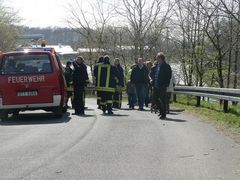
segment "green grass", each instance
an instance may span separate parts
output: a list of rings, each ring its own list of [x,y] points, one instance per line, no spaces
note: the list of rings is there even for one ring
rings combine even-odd
[[[224,114],[222,105],[221,107],[219,102],[215,102],[205,101],[201,100],[201,105],[200,107],[196,107],[196,97],[192,97],[180,96],[178,94],[177,98],[177,102],[173,104],[176,106],[180,106],[181,108],[185,107],[184,108],[193,112],[197,114],[205,119],[209,121],[216,122],[218,123],[216,124],[221,124],[228,128],[236,128],[240,131],[240,106],[235,106],[230,104],[230,101],[229,104],[229,112]]]

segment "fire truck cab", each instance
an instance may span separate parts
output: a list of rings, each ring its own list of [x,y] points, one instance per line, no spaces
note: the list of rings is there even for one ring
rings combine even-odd
[[[60,117],[66,110],[66,83],[64,78],[62,66],[60,62],[58,57],[52,48],[37,48],[25,49],[23,48],[13,52],[3,53],[0,56],[0,119],[7,119],[9,114],[18,115],[19,111],[31,110],[35,110],[40,109],[48,111],[52,111],[56,116]]]

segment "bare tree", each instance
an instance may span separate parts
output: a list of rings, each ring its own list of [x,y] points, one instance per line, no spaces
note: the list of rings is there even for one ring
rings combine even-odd
[[[92,14],[94,18],[94,30],[96,31],[97,41],[96,43],[100,51],[102,49],[107,49],[109,48],[108,44],[109,44],[107,36],[105,30],[107,26],[108,26],[111,19],[114,18],[114,7],[110,4],[104,2],[104,0],[97,0],[96,3],[92,4],[91,5],[93,13]]]
[[[207,17],[207,26],[205,31],[207,35],[207,36],[216,52],[214,56],[218,78],[218,83],[220,88],[225,87],[224,78],[225,80],[224,73],[226,70],[226,66],[224,66],[224,64],[226,57],[227,53],[229,53],[230,47],[226,42],[229,40],[224,32],[224,28],[225,22],[223,11],[219,10],[216,6],[212,5],[212,3],[208,1],[209,2],[205,4],[201,4],[202,8],[204,12]],[[220,1],[218,1],[219,6],[220,5]],[[231,41],[230,44],[232,43]]]
[[[91,11],[92,12],[86,11],[84,11],[83,6],[82,7],[79,0],[74,0],[73,4],[68,4],[67,11],[68,9],[69,15],[66,20],[67,23],[70,28],[74,31],[81,35],[82,39],[84,39],[86,43],[85,42],[85,47],[89,49],[89,57],[88,55],[89,64],[91,68],[91,69],[93,73],[92,67],[96,60],[96,57],[94,56],[94,52],[97,48],[99,56],[102,52],[103,47],[104,48],[106,49],[106,42],[104,42],[104,32],[107,24],[111,17],[112,10],[108,7],[109,5],[105,3],[104,2],[103,0],[97,1],[95,1],[89,4]]]
[[[85,12],[80,5],[78,0],[75,0],[73,4],[68,4],[67,11],[68,9],[69,15],[66,19],[66,21],[68,25],[72,30],[81,35],[86,41],[86,47],[88,47],[91,54],[93,47],[94,37],[93,32],[93,28],[90,20],[87,16],[88,12]]]
[[[216,6],[227,14],[231,15],[236,21],[238,21],[239,24],[240,22],[240,16],[239,18],[240,14],[239,9],[240,4],[240,0],[220,0],[221,4],[221,6]],[[212,4],[216,5],[213,0],[212,3]]]
[[[231,29],[233,29],[232,36],[231,34],[232,39],[235,39],[235,43],[233,44],[234,48],[234,63],[233,71],[234,75],[233,84],[233,88],[237,88],[238,84],[238,77],[240,64],[238,60],[239,58],[239,52],[240,34],[240,0],[233,0],[229,1],[225,0],[220,0],[221,4],[221,6],[217,7],[226,13],[226,16],[230,16],[238,23],[234,23],[233,19],[232,21],[231,19],[232,24]],[[230,58],[230,55],[229,56]],[[229,70],[230,72],[230,69]]]
[[[240,23],[238,23],[236,29],[236,33],[235,38],[236,36],[236,42],[234,50],[234,73],[233,88],[237,88],[238,86],[238,79],[240,78],[239,73],[240,75],[240,69],[239,54],[240,56],[239,52],[240,48],[239,49],[240,39]],[[239,1],[238,12],[238,19],[240,19],[240,3]]]
[[[155,23],[157,22],[159,23],[161,28],[164,28],[164,24],[167,22],[172,9],[173,5],[170,0],[153,0],[149,1],[145,0],[132,0],[134,1],[128,0],[122,0],[124,8],[117,7],[116,10],[120,15],[126,18],[128,23],[130,32],[133,42],[135,49],[135,53],[134,51],[135,58],[144,56],[144,50],[146,43],[146,39],[147,35]]]
[[[206,20],[205,16],[202,12],[202,9],[200,5],[204,0],[187,0],[189,1],[181,0],[177,0],[176,3],[177,4],[175,12],[177,23],[175,19],[174,25],[175,29],[179,29],[179,32],[175,33],[173,40],[178,42],[174,44],[179,47],[181,56],[180,61],[181,59],[182,68],[184,76],[185,84],[190,85],[194,84],[199,86],[203,86],[203,80],[207,62],[207,57],[205,52],[206,50],[206,35],[205,31],[206,27]]]
[[[240,13],[235,10],[239,9],[240,1],[234,0],[230,1],[226,0],[221,0],[215,1],[211,0],[207,0],[209,6],[204,8],[204,9],[208,16],[208,29],[206,32],[215,49],[216,49],[217,54],[216,58],[217,62],[217,67],[219,86],[223,88],[226,84],[226,87],[230,87],[231,83],[231,76],[232,72],[234,72],[233,88],[237,86],[237,61],[239,54],[238,55],[239,47],[239,26],[238,15]],[[233,71],[233,57],[235,66]],[[232,56],[234,51],[234,57]]]
[[[124,68],[126,74],[128,71],[128,66],[130,65],[131,61],[128,61],[132,58],[131,56],[132,52],[131,54],[132,49],[130,45],[131,44],[128,37],[129,37],[129,31],[127,27],[123,27],[111,26],[113,27],[108,27],[108,30],[110,31],[107,32],[110,36],[111,41],[109,43],[111,46],[112,54],[114,58],[120,58],[122,59]]]

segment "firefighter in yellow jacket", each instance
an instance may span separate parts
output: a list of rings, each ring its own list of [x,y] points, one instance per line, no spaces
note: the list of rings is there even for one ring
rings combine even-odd
[[[103,61],[103,63],[97,64],[94,68],[94,75],[96,79],[96,90],[98,91],[100,98],[100,103],[101,109],[105,115],[106,111],[109,113],[107,114],[113,114],[112,110],[113,96],[116,86],[116,80],[120,78],[119,77],[116,67],[115,67],[110,64],[110,60],[109,56],[104,56]]]
[[[100,101],[101,99],[100,94],[102,93],[98,94],[100,93],[96,90],[97,97],[97,101],[98,109],[101,109]],[[97,68],[98,65],[103,63],[103,56],[100,56],[98,60],[97,64],[95,64],[94,69]],[[95,82],[94,81],[94,83],[95,83]]]

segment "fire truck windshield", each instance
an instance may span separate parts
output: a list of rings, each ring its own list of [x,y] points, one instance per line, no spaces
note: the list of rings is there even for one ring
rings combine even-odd
[[[47,73],[52,72],[52,69],[51,62],[48,55],[46,54],[18,54],[16,55],[7,55],[3,56],[3,60],[0,69],[1,74],[32,74]]]

